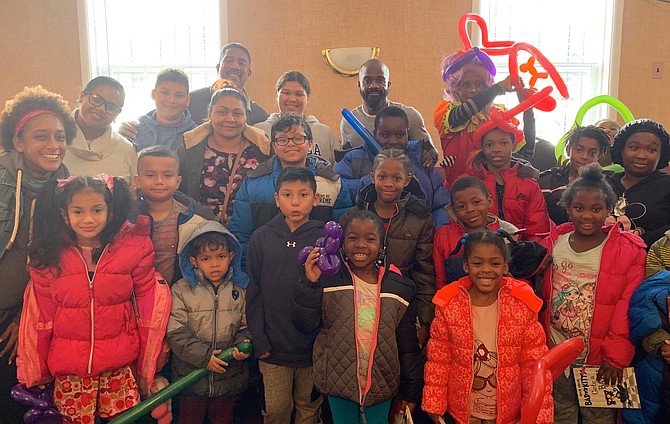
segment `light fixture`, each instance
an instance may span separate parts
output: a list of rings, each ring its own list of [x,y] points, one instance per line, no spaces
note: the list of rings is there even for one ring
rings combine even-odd
[[[367,61],[379,57],[380,47],[349,47],[345,48],[323,49],[322,53],[326,62],[333,71],[339,75],[351,77],[358,75],[360,67]]]

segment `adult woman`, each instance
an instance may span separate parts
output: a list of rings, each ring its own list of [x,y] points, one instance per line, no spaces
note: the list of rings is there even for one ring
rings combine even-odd
[[[623,166],[624,172],[614,174],[610,179],[613,189],[619,198],[614,209],[615,218],[624,223],[624,228],[642,237],[648,248],[670,228],[670,176],[658,170],[667,166],[670,157],[670,136],[660,123],[648,119],[639,119],[626,124],[616,135],[611,151],[613,162]]]
[[[226,226],[232,213],[235,195],[248,171],[257,167],[259,163],[267,159],[270,151],[270,142],[262,131],[246,124],[247,107],[245,98],[238,90],[228,87],[216,91],[212,96],[208,110],[209,121],[184,134],[184,145],[178,148],[178,155],[180,159],[180,174],[183,178],[180,186],[180,190],[202,204],[210,207],[217,218]]]
[[[334,150],[341,148],[341,143],[331,129],[327,126],[321,123],[312,115],[305,115],[305,110],[308,104],[311,91],[311,87],[309,82],[305,75],[297,71],[287,71],[278,80],[276,85],[277,101],[280,113],[273,113],[263,122],[255,124],[255,127],[262,129],[268,138],[271,138],[271,127],[280,117],[288,113],[295,113],[304,116],[311,129],[313,137],[313,148],[309,153],[319,156],[333,164],[335,163],[335,159]]]
[[[2,417],[9,422],[22,422],[22,416],[26,409],[9,398],[10,388],[17,383],[15,362],[17,334],[24,289],[29,279],[27,268],[27,249],[34,201],[40,188],[50,179],[68,177],[68,170],[62,164],[66,151],[66,145],[71,143],[75,135],[76,125],[72,118],[66,101],[59,95],[48,91],[39,86],[26,88],[7,102],[0,118],[0,132],[4,151],[0,157],[0,273],[3,277],[0,301],[0,402],[3,406]]]
[[[68,149],[69,154],[64,161],[72,175],[85,176],[91,176],[103,173],[124,178],[128,184],[132,184],[132,179],[136,174],[137,156],[134,145],[111,128],[111,124],[121,111],[124,103],[125,93],[122,85],[116,80],[110,77],[99,76],[89,81],[81,93],[78,101],[79,107],[73,113],[77,126],[77,132],[72,144]]]

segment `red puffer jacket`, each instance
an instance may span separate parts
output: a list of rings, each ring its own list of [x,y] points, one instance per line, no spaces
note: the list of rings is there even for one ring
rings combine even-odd
[[[503,203],[504,219],[520,229],[526,229],[519,235],[525,240],[540,241],[548,235],[550,230],[550,220],[545,200],[537,181],[537,171],[525,162],[513,159],[511,168],[503,171],[502,176],[505,182],[503,197]],[[490,194],[493,198],[493,202],[489,212],[494,215],[498,216],[498,202],[496,196],[496,186],[494,173],[488,170],[478,157],[473,167],[468,170],[467,174],[477,177],[484,181]]]
[[[628,314],[630,297],[638,286],[645,278],[646,243],[639,237],[623,230],[617,225],[602,229],[608,233],[602,250],[594,297],[594,306],[585,364],[601,366],[603,360],[616,367],[623,368],[629,365],[636,351],[629,339],[629,321]],[[553,298],[552,267],[548,267],[544,274],[543,297],[547,307],[541,317],[547,336],[547,341],[550,342],[551,306]],[[540,243],[549,248],[549,253],[553,254],[553,248],[558,236],[574,231],[573,223],[564,223],[552,230],[551,235]]]
[[[436,306],[436,316],[431,326],[431,337],[427,346],[427,362],[425,366],[423,408],[426,412],[443,415],[447,410],[458,423],[468,423],[470,416],[470,402],[474,370],[474,337],[470,296],[467,291],[473,284],[469,277],[464,277],[438,291],[434,299]],[[497,423],[515,423],[520,420],[521,408],[529,394],[536,362],[547,352],[544,332],[536,317],[542,302],[525,282],[505,276],[500,283],[499,295],[497,393]],[[553,423],[553,405],[550,382],[536,423]],[[552,381],[548,374],[546,382]]]
[[[153,266],[154,254],[147,220],[140,216],[137,224],[126,223],[114,241],[103,250],[93,276],[89,281],[87,266],[78,248],[71,246],[61,254],[60,263],[61,273],[54,269],[31,269],[31,282],[26,290],[20,330],[19,367],[19,380],[30,386],[52,380],[54,376],[65,375],[88,376],[130,365],[150,384],[153,378],[171,307],[171,297],[167,284],[158,282]],[[131,302],[134,294],[135,305]]]

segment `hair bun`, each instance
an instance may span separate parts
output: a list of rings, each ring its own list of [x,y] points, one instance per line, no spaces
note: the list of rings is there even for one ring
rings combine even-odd
[[[595,181],[600,181],[605,179],[602,168],[598,162],[595,162],[584,166],[579,169],[579,176],[581,179]]]

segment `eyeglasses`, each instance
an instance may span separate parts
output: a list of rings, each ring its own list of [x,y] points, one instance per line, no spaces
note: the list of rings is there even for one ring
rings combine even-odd
[[[83,92],[88,96],[88,100],[92,105],[96,106],[104,106],[106,113],[113,115],[118,115],[122,111],[121,107],[111,102],[106,101],[102,96],[93,92]]]
[[[291,137],[287,138],[288,137],[283,137],[275,138],[275,143],[280,146],[287,146],[291,140],[296,145],[300,145],[304,144],[307,140],[307,137],[302,135],[298,135],[298,136]]]

